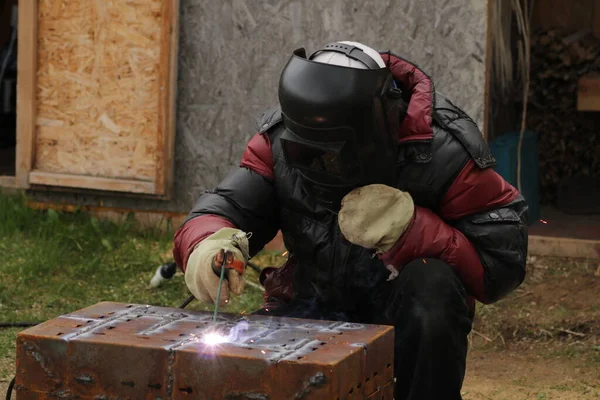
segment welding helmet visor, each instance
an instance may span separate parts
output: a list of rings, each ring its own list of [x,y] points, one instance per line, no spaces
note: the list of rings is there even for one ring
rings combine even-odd
[[[398,89],[394,88],[392,76],[388,68],[362,69],[319,63],[306,58],[304,49],[298,49],[294,53],[281,74],[279,86],[279,101],[286,130],[281,137],[281,144],[286,162],[300,173],[306,186],[319,201],[333,206],[340,203],[342,197],[356,187],[377,183],[394,185],[396,174],[397,142],[396,137],[400,124],[400,111],[406,108]]]
[[[356,162],[356,149],[352,141],[352,132],[345,128],[327,132],[332,141],[316,141],[304,139],[307,135],[300,136],[288,128],[282,135],[281,140],[284,153],[288,165],[299,170],[314,183],[321,183],[329,185],[335,185],[340,184],[345,185],[358,183],[361,172],[360,163]],[[292,122],[288,122],[287,126],[293,126]],[[296,133],[300,129],[295,129]]]

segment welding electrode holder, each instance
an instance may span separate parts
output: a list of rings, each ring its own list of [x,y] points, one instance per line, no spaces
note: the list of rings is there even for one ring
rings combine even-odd
[[[214,257],[212,263],[212,270],[217,276],[221,276],[223,268],[225,271],[225,279],[228,279],[229,269],[234,269],[233,264],[236,261],[232,252],[227,250],[221,250],[223,253],[223,258],[222,262],[220,266],[217,265],[217,256]],[[230,258],[232,259],[231,266],[228,266],[228,261]]]
[[[221,296],[222,285],[225,278],[229,273],[229,269],[227,267],[228,260],[230,256],[233,257],[233,253],[227,250],[221,250],[223,253],[223,258],[222,263],[220,267],[216,267],[216,255],[213,259],[212,266],[213,271],[216,273],[216,268],[218,268],[219,272],[218,276],[220,276],[217,294],[217,298],[215,302],[215,306],[213,318],[213,323],[215,323],[217,318]]]
[[[229,270],[232,269],[236,270],[241,275],[243,275],[246,267],[248,265],[249,255],[247,247],[240,244],[241,239],[251,239],[252,233],[243,233],[237,234],[232,235],[231,241],[234,247],[240,250],[245,261],[236,260],[233,252],[225,249],[220,250],[223,254],[223,260],[221,266],[218,266],[216,260],[218,254],[212,259],[212,267],[213,271],[217,276],[221,276],[222,268],[226,268],[225,274],[225,278],[228,279]],[[240,238],[238,235],[244,235],[245,237]]]

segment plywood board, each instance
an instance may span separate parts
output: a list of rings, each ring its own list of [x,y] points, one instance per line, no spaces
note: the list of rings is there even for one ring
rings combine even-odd
[[[560,237],[553,237],[530,235],[529,240],[528,251],[529,255],[579,258],[595,260],[600,260],[600,241],[594,240],[575,239]]]
[[[578,82],[577,105],[577,109],[580,111],[600,111],[600,75],[587,75],[581,77]]]
[[[37,16],[37,73],[33,141],[33,175],[29,176],[39,184],[41,179],[59,185],[66,182],[89,180],[83,187],[101,190],[139,192],[162,195],[167,192],[172,161],[172,142],[174,135],[174,86],[176,70],[177,36],[177,0],[119,0],[111,1],[95,0],[39,0]],[[106,184],[107,180],[114,180],[115,184]],[[62,179],[47,179],[50,175]]]
[[[88,189],[95,189],[107,191],[123,191],[137,193],[150,193],[154,192],[154,183],[137,180],[114,179],[110,179],[99,177],[93,177],[35,171],[30,173],[30,184]]]

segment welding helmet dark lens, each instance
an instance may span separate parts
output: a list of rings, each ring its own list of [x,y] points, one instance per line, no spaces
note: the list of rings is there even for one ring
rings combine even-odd
[[[310,141],[300,138],[288,130],[281,138],[284,154],[287,162],[291,167],[299,169],[304,176],[310,180],[317,183],[333,185],[345,185],[357,182],[360,175],[360,170],[357,157],[352,157],[349,147],[346,142],[339,142],[327,143]]]

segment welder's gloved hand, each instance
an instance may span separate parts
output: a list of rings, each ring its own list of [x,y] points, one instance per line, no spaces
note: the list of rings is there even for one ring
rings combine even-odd
[[[374,250],[379,254],[383,254],[392,248],[409,226],[414,214],[414,203],[410,194],[388,186],[379,184],[374,184],[355,189],[344,197],[341,204],[341,209],[338,216],[338,222],[341,232],[348,241],[365,248]]]
[[[204,302],[216,303],[218,289],[220,277],[220,268],[225,261],[227,267],[226,274],[227,279],[222,282],[220,304],[224,304],[229,300],[230,292],[238,295],[242,293],[245,285],[244,270],[249,258],[249,245],[248,241],[249,235],[240,230],[231,228],[222,228],[199,243],[189,257],[185,273],[185,282],[191,293],[198,299]],[[224,260],[224,252],[228,252],[234,256]]]

